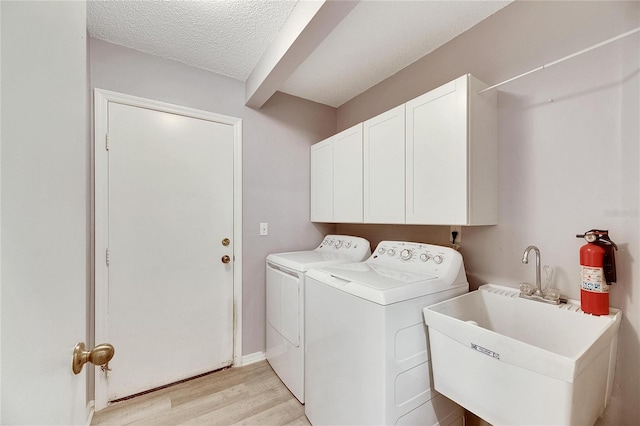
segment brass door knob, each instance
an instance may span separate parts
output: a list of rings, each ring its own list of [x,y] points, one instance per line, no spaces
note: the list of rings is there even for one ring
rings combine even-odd
[[[95,365],[105,365],[113,358],[115,351],[114,347],[107,343],[100,344],[90,351],[85,351],[85,345],[83,342],[79,342],[74,349],[72,363],[72,369],[75,374],[79,374],[81,371],[84,364],[89,362]]]
[[[221,259],[222,263],[226,264],[230,263],[231,259],[230,256],[227,255],[223,255]]]

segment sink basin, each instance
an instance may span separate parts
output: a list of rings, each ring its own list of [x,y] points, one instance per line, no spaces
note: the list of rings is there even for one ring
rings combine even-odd
[[[610,396],[615,365],[618,331],[622,314],[620,310],[611,308],[608,316],[593,316],[582,312],[577,301],[569,300],[568,304],[550,305],[520,298],[518,289],[488,284],[473,292],[424,308],[423,312],[428,331],[435,389],[485,420],[495,425],[592,425],[602,413]]]

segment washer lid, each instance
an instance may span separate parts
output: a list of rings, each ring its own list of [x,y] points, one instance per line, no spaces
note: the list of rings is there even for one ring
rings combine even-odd
[[[366,262],[359,262],[315,269],[308,272],[307,276],[328,285],[340,290],[381,305],[386,305],[436,293],[463,285],[464,283],[445,282],[437,276],[378,265],[372,265]]]
[[[315,268],[339,264],[340,263],[353,262],[354,258],[344,253],[333,251],[332,252],[315,250],[305,251],[271,254],[267,257],[267,261],[299,272],[306,272],[311,268]]]
[[[391,288],[399,287],[418,282],[436,279],[436,276],[423,273],[416,272],[363,262],[358,262],[323,268],[323,270],[338,278],[381,290],[385,290]]]

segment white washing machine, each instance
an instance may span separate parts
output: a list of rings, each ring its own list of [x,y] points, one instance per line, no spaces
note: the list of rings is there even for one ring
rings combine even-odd
[[[423,307],[469,292],[461,254],[447,247],[407,242],[382,241],[367,261],[315,269],[307,272],[306,291],[306,305],[305,414],[313,425],[464,425],[464,410],[432,388],[426,330],[422,315]]]
[[[370,243],[365,239],[359,237],[339,235],[327,235],[315,250],[273,254],[269,255],[266,260],[266,358],[278,376],[300,402],[304,403],[304,345],[305,337],[304,326],[305,310],[304,301],[306,273],[310,268],[362,261],[371,255]]]

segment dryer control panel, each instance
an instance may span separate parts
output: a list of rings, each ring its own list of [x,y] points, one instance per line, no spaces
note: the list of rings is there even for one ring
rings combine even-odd
[[[344,254],[349,254],[361,258],[365,257],[370,251],[370,246],[369,241],[363,238],[359,237],[344,235],[327,235],[316,250],[334,252],[338,251]]]

